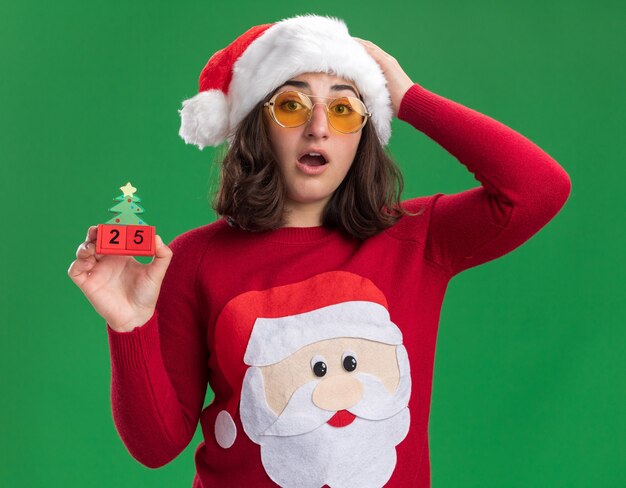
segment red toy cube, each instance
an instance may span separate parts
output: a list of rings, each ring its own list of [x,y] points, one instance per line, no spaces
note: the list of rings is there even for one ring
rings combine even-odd
[[[154,255],[155,226],[137,225],[135,226],[127,226],[126,239],[126,249],[130,251],[144,251],[150,253],[147,255]]]
[[[155,254],[155,240],[156,230],[154,226],[141,225],[99,224],[98,229],[96,245],[96,254],[147,256],[151,256]]]
[[[113,251],[122,251],[126,249],[126,230],[127,226],[121,225],[115,225],[99,224],[98,229],[96,247],[96,252],[99,254],[119,254],[119,252],[110,252]]]

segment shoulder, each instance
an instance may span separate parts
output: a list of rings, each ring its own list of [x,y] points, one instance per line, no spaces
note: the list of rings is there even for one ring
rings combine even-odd
[[[177,236],[170,242],[169,247],[175,254],[176,251],[183,252],[190,257],[204,251],[211,241],[223,231],[230,227],[225,220],[222,218],[214,222],[192,229]]]
[[[426,238],[432,208],[435,202],[442,194],[439,193],[434,195],[417,197],[405,200],[401,202],[401,207],[413,215],[403,215],[397,223],[384,232],[397,239],[424,243]]]

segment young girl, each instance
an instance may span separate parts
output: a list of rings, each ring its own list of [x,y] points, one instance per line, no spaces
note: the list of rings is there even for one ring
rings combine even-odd
[[[183,233],[166,246],[158,238],[155,260],[141,265],[130,256],[95,255],[96,227],[91,227],[68,273],[107,323],[112,365],[112,410],[116,427],[131,455],[153,469],[171,461],[188,445],[200,420],[204,440],[196,449],[194,487],[224,486],[345,487],[430,487],[428,428],[434,355],[440,309],[448,282],[455,274],[508,253],[541,229],[561,209],[571,190],[568,176],[558,163],[525,137],[495,120],[434,93],[411,81],[395,60],[372,43],[351,37],[339,19],[308,15],[254,27],[212,57],[200,75],[200,93],[183,103],[181,137],[201,148],[228,142],[215,209],[222,217],[217,222]],[[438,194],[399,202],[403,178],[383,149],[389,139],[392,114],[433,139],[475,175],[482,186],[453,195]],[[203,408],[208,383],[216,394],[214,402]]]

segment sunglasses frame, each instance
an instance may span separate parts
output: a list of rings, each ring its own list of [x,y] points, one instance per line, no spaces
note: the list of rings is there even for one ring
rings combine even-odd
[[[318,103],[326,106],[326,114],[328,123],[337,131],[341,133],[348,134],[357,132],[363,128],[373,113],[367,111],[367,108],[361,99],[345,96],[341,97],[326,97],[309,95],[295,90],[287,90],[275,94],[269,101],[264,103],[263,107],[268,109],[269,112],[273,121],[280,126],[286,128],[295,128],[306,124],[311,120],[314,108]],[[274,110],[275,104],[275,100],[284,93],[295,93],[309,100],[311,106],[308,110],[308,117],[304,122],[296,126],[285,126],[277,120]],[[349,132],[346,132],[336,128],[332,123],[329,111],[330,110],[329,105],[336,100],[340,100],[341,99],[346,99],[353,100],[362,105],[364,109],[363,120],[361,126],[354,130]],[[319,98],[329,100],[332,102],[321,103],[323,102],[313,102],[312,98]]]

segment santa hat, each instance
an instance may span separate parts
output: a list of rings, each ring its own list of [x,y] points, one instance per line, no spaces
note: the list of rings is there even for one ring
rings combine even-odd
[[[392,106],[384,75],[380,67],[360,43],[351,37],[344,22],[338,18],[313,15],[303,15],[268,24],[253,27],[211,57],[199,76],[199,93],[183,102],[179,135],[188,143],[196,144],[201,150],[206,146],[217,146],[226,140],[232,141],[236,127],[255,106],[278,87],[291,78],[305,72],[325,72],[351,80],[355,83],[361,94],[382,145],[386,145],[391,135]]]
[[[354,337],[390,344],[398,345],[402,343],[402,334],[396,325],[391,322],[385,297],[371,280],[346,271],[333,271],[320,274],[300,282],[260,291],[250,291],[236,297],[225,305],[217,321],[215,332],[215,354],[232,396],[223,403],[216,396],[216,402],[223,404],[215,422],[215,438],[222,448],[230,448],[236,439],[237,429],[234,420],[239,404],[244,376],[249,366],[263,366],[279,362],[303,347],[318,341],[340,337]]]

